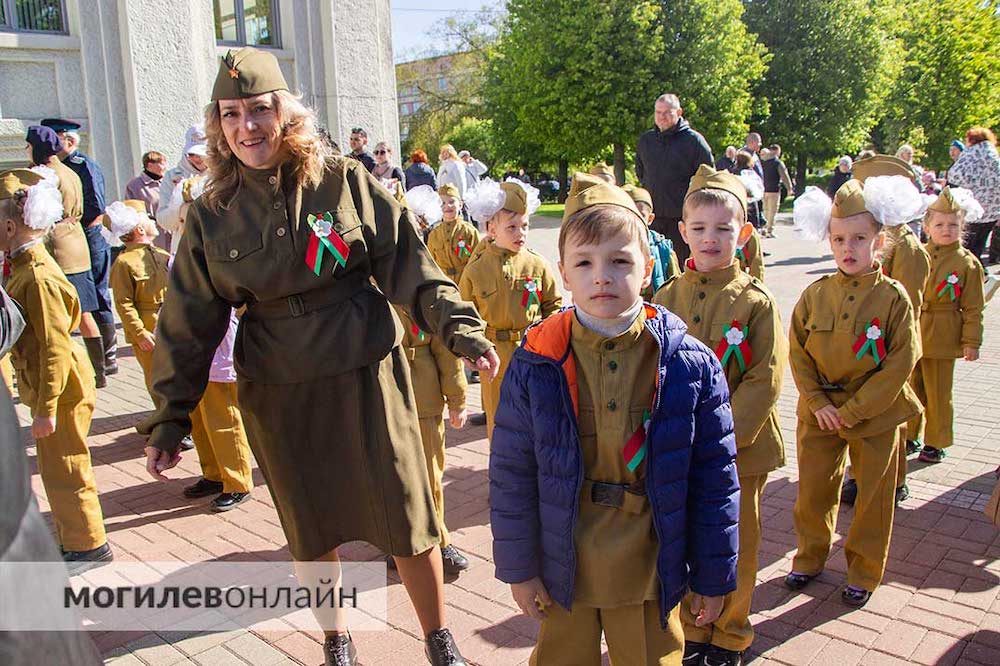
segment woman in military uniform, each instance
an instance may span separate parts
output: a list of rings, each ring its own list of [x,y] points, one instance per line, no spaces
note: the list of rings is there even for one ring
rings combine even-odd
[[[399,572],[414,604],[426,638],[426,653],[432,664],[466,664],[444,624],[440,534],[430,490],[408,364],[400,348],[403,330],[388,301],[406,307],[421,329],[438,336],[455,355],[474,360],[481,371],[495,374],[499,361],[476,312],[438,268],[413,228],[412,216],[356,161],[332,156],[316,130],[312,113],[290,94],[274,55],[251,48],[230,51],[223,59],[206,115],[210,185],[189,209],[159,321],[152,371],[156,413],[140,428],[150,435],[147,468],[157,479],[177,462],[177,445],[190,428],[190,416],[205,388],[212,357],[228,327],[230,308],[246,306],[234,347],[239,401],[253,452],[267,481],[295,561],[337,561],[336,547],[351,540],[364,540],[395,556]],[[354,664],[357,656],[345,627],[328,633],[324,648],[328,664]]]

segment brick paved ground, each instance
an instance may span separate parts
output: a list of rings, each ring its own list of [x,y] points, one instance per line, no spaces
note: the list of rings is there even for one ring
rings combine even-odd
[[[763,500],[764,531],[753,621],[759,634],[751,650],[755,664],[887,665],[900,664],[1000,664],[1000,534],[980,514],[993,484],[992,472],[1000,462],[1000,337],[1000,303],[995,303],[986,313],[987,341],[978,364],[959,362],[956,373],[956,444],[943,464],[929,467],[910,459],[911,498],[898,509],[885,582],[864,610],[850,610],[838,600],[846,566],[840,536],[826,571],[805,593],[790,593],[781,583],[796,545],[791,516],[797,485],[794,433],[795,388],[788,378],[780,403],[789,460],[786,468],[772,475]],[[118,558],[198,561],[230,556],[269,559],[288,555],[270,496],[262,486],[254,491],[253,500],[224,515],[208,513],[206,500],[188,501],[180,491],[200,474],[195,454],[188,453],[168,484],[155,484],[145,476],[141,455],[143,443],[133,426],[151,407],[137,366],[124,348],[121,371],[99,395],[90,443],[110,538]],[[537,630],[533,622],[517,615],[506,588],[493,578],[487,494],[487,445],[482,427],[448,433],[448,470],[445,476],[447,519],[455,544],[471,557],[473,568],[446,586],[451,626],[466,656],[476,664],[526,664]],[[183,664],[322,664],[321,645],[316,634],[231,632],[176,634],[103,633],[93,636],[105,656],[117,666]],[[767,282],[780,301],[786,322],[801,288],[832,267],[827,247],[798,241],[787,227],[779,227],[780,239],[766,242],[769,250]],[[393,578],[389,594],[391,633],[354,634],[363,664],[422,664],[419,630],[399,581]],[[554,259],[557,221],[539,219],[531,244]],[[379,554],[364,544],[352,544],[344,549],[348,557],[371,559]],[[838,531],[843,536],[851,522],[851,510],[840,512]],[[32,480],[44,512],[49,508],[37,474]],[[471,406],[479,404],[478,386],[470,388]],[[23,425],[29,423],[24,407],[17,407]]]

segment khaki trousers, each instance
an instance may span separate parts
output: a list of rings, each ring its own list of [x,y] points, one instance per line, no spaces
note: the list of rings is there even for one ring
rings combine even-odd
[[[684,637],[678,607],[674,607],[668,615],[666,631],[660,626],[658,601],[648,601],[642,604],[606,609],[575,605],[569,612],[554,602],[546,611],[546,617],[541,623],[537,643],[528,662],[532,666],[600,666],[602,662],[601,635],[605,636],[611,663],[615,666],[680,666],[683,655]]]
[[[445,525],[444,513],[443,477],[445,461],[445,426],[442,416],[419,418],[421,436],[435,512],[437,517],[441,534],[440,547],[444,548],[450,544],[450,536]]]
[[[95,404],[94,396],[70,404],[58,403],[56,414],[56,430],[52,435],[36,440],[38,468],[51,509],[60,546],[67,551],[84,551],[98,548],[107,542],[103,518],[90,455],[86,443]]]
[[[147,390],[152,398],[151,381],[151,372],[153,351],[147,352],[140,349],[137,345],[133,344],[131,348],[134,356],[139,365],[142,370]]]
[[[760,500],[767,478],[767,474],[740,477],[739,547],[737,569],[737,589],[726,595],[723,611],[716,622],[707,627],[697,627],[691,609],[693,595],[690,591],[680,605],[685,640],[702,643],[710,643],[726,650],[743,651],[753,643],[754,631],[749,619],[753,592],[755,587],[758,564],[758,552],[761,540]]]
[[[781,192],[765,192],[763,196],[763,212],[766,222],[766,231],[770,234],[773,230],[780,203]]]
[[[500,390],[505,373],[515,350],[519,343],[508,341],[493,341],[500,360],[500,367],[496,378],[491,381],[484,374],[480,372],[482,404],[487,420],[487,435],[491,440],[495,421],[495,416],[500,400]]]
[[[253,487],[250,450],[240,411],[237,405],[237,383],[209,382],[201,401],[191,415],[193,439],[198,453],[203,475],[206,480],[221,482],[225,493],[250,492]]]
[[[853,520],[844,545],[848,566],[847,583],[872,592],[881,582],[888,553],[894,512],[894,493],[898,461],[898,440],[902,438],[903,428],[898,427],[872,437],[844,439],[835,431],[826,431],[800,419],[797,430],[799,485],[793,516],[798,540],[798,548],[792,567],[794,571],[809,574],[818,574],[824,569],[829,553],[838,512],[840,488],[844,474],[846,454],[849,450],[858,489]]]
[[[954,443],[953,426],[954,413],[953,400],[953,383],[955,359],[931,359],[921,358],[914,370],[911,383],[925,410],[923,414],[910,420],[908,426],[907,439],[919,440],[929,446],[941,449],[949,447]]]
[[[0,374],[10,393],[13,395],[14,391],[14,378],[15,374],[10,355],[9,353],[3,356],[0,360]]]

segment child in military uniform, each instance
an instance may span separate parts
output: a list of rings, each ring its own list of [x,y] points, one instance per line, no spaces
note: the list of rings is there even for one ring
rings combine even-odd
[[[125,243],[125,248],[118,256],[111,269],[110,282],[116,309],[122,323],[126,340],[133,348],[133,353],[143,372],[147,388],[151,391],[151,367],[157,317],[165,296],[170,254],[152,244],[159,234],[155,222],[146,215],[145,203],[136,199],[113,203],[106,209],[104,222],[113,237]]]
[[[684,645],[680,606],[685,589],[692,588],[691,611],[698,627],[707,627],[719,617],[725,595],[736,587],[737,522],[739,502],[732,420],[724,374],[710,349],[685,333],[684,323],[662,307],[644,304],[640,293],[650,279],[653,263],[642,216],[626,192],[587,174],[575,174],[559,239],[560,269],[565,285],[572,291],[575,304],[530,328],[513,358],[503,387],[490,458],[490,504],[497,578],[511,584],[512,595],[523,612],[542,621],[530,663],[544,665],[600,664],[602,632],[613,664],[680,664]]]
[[[442,221],[431,229],[428,239],[428,249],[436,262],[450,279],[457,284],[460,282],[463,272],[480,240],[480,234],[473,225],[459,217],[462,206],[462,201],[457,187],[449,182],[438,189],[443,215]]]
[[[873,203],[866,199],[866,186],[852,179],[838,190],[832,204],[823,192],[815,191],[827,205],[815,205],[807,215],[800,196],[795,209],[796,224],[814,241],[828,236],[838,271],[808,286],[793,311],[790,340],[790,357],[793,377],[799,390],[797,437],[799,488],[793,516],[799,545],[785,584],[794,591],[802,588],[822,572],[828,557],[838,509],[840,488],[848,449],[858,487],[854,519],[844,544],[849,572],[841,597],[848,606],[864,606],[883,577],[891,535],[900,427],[921,409],[907,381],[920,353],[913,322],[913,309],[902,285],[884,275],[875,256],[884,241]]]
[[[73,342],[69,334],[80,325],[81,311],[75,290],[42,244],[49,228],[63,217],[62,198],[57,188],[37,174],[22,168],[0,174],[0,246],[12,265],[7,290],[25,314],[26,328],[12,349],[12,360],[17,373],[20,401],[29,407],[32,417],[31,433],[36,441],[38,469],[49,500],[63,556],[72,573],[114,558],[107,542],[99,498],[86,441],[95,404],[96,389],[93,370],[82,347]]]
[[[756,584],[758,550],[761,538],[760,499],[769,472],[783,466],[785,459],[777,408],[788,351],[776,301],[760,281],[744,272],[736,259],[736,248],[755,231],[746,218],[745,187],[739,178],[726,171],[719,172],[707,165],[701,165],[690,184],[679,229],[691,252],[687,271],[665,283],[652,300],[684,319],[689,333],[713,349],[723,367],[730,391],[737,450],[737,469],[740,485],[739,552],[737,567],[737,590],[727,595],[721,617],[712,625],[698,626],[690,610],[692,595],[680,606],[685,638],[685,664],[701,664],[704,657],[709,664],[741,664],[742,654],[753,642],[754,632],[749,619],[752,594]]]
[[[930,240],[926,246],[931,258],[930,275],[923,293],[922,314],[920,321],[923,345],[923,355],[914,374],[914,382],[917,393],[926,410],[925,443],[919,457],[922,462],[940,463],[953,443],[953,411],[952,394],[955,358],[977,361],[983,336],[984,280],[981,262],[961,244],[963,223],[982,215],[982,209],[968,190],[946,187],[928,211],[923,226]]]
[[[482,378],[482,404],[487,417],[487,434],[491,437],[502,381],[507,365],[527,327],[558,310],[562,304],[552,269],[543,257],[525,246],[530,216],[539,207],[538,190],[514,179],[501,183],[486,179],[469,195],[466,203],[474,219],[485,224],[493,240],[485,246],[483,252],[466,266],[459,284],[462,298],[473,303],[487,324],[486,337],[495,344],[501,363],[497,376],[493,379]]]
[[[676,255],[671,241],[661,234],[652,230],[649,226],[655,218],[651,195],[647,190],[628,184],[622,188],[628,193],[635,203],[647,226],[648,232],[648,238],[654,262],[650,285],[644,289],[642,297],[646,300],[650,300],[663,283],[680,272]]]

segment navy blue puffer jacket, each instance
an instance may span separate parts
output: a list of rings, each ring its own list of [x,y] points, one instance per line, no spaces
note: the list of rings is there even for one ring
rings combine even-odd
[[[726,378],[712,350],[686,334],[686,326],[680,319],[660,306],[647,305],[646,327],[661,347],[656,396],[648,436],[646,489],[660,546],[657,564],[662,617],[681,600],[688,587],[704,596],[721,596],[735,589],[738,540],[739,488],[735,463],[735,440]],[[576,419],[577,385],[576,366],[569,343],[574,308],[567,308],[531,328],[515,353],[503,381],[490,455],[490,505],[497,579],[516,584],[539,576],[553,599],[568,610],[573,605],[576,558],[574,535],[583,471]]]

